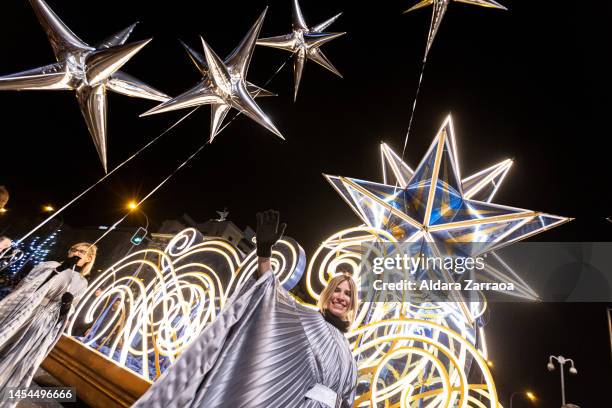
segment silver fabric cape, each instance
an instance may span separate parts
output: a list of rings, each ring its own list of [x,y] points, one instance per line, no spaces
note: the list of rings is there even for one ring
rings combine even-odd
[[[217,318],[132,407],[162,408],[175,407],[230,407],[234,408],[275,407],[295,407],[322,408],[330,405],[305,397],[306,393],[318,384],[333,390],[349,407],[353,404],[357,374],[357,368],[346,337],[333,326],[325,321],[321,314],[297,303],[284,289],[271,270],[257,280],[250,279],[228,302]]]
[[[0,396],[7,387],[28,387],[34,374],[41,363],[60,337],[66,320],[58,321],[62,295],[67,291],[74,295],[73,305],[77,304],[87,288],[87,280],[78,273],[70,269],[66,269],[41,286],[52,271],[60,265],[58,262],[45,262],[38,265],[22,280],[17,288],[0,302]],[[13,406],[6,402],[2,402],[8,406]]]

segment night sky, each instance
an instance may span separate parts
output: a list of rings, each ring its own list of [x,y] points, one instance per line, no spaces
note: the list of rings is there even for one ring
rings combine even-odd
[[[452,2],[430,53],[405,157],[408,164],[416,167],[446,115],[453,114],[463,175],[511,157],[516,161],[494,202],[577,218],[572,222],[534,238],[545,241],[609,241],[612,234],[610,195],[609,128],[610,43],[608,2],[501,1],[511,10],[505,12]],[[311,254],[321,240],[338,230],[359,224],[357,217],[322,177],[321,172],[381,182],[379,143],[384,140],[400,153],[406,132],[431,16],[431,7],[406,15],[401,12],[416,2],[407,0],[370,2],[301,0],[307,23],[314,25],[343,10],[345,14],[327,30],[348,32],[322,49],[344,76],[342,80],[312,62],[307,62],[297,102],[292,101],[293,74],[290,63],[265,87],[280,96],[257,100],[287,139],[286,143],[241,115],[142,207],[155,225],[187,213],[199,222],[216,216],[214,211],[227,206],[232,220],[241,227],[254,226],[254,212],[277,207],[289,225],[287,232]],[[122,69],[173,96],[193,86],[200,77],[178,42],[179,38],[200,49],[200,34],[223,59],[237,45],[266,5],[270,6],[261,37],[289,33],[291,26],[290,0],[235,2],[185,1],[159,2],[139,1],[73,2],[49,0],[49,4],[79,37],[91,45],[134,22],[141,21],[129,40],[155,39]],[[583,407],[605,407],[612,379],[610,349],[605,308],[603,304],[506,304],[493,304],[487,331],[495,379],[505,404],[510,393],[528,387],[542,397],[539,407],[559,407],[558,374],[545,371],[549,353],[575,359],[580,375],[567,379],[569,400]],[[72,91],[60,92],[0,92],[2,173],[0,180],[11,192],[9,211],[0,221],[0,232],[16,235],[23,233],[13,226],[40,216],[41,204],[60,206],[104,174]],[[203,107],[63,214],[65,222],[73,227],[110,224],[124,214],[126,201],[144,196],[209,137],[209,107]],[[54,62],[50,46],[26,0],[3,3],[0,33],[0,74],[7,74]],[[143,118],[137,116],[157,103],[109,94],[108,151],[110,169],[188,112],[183,111]],[[263,86],[290,54],[258,46],[251,64],[248,81]],[[140,220],[129,218],[125,223],[136,225]],[[517,399],[515,407],[528,406]]]

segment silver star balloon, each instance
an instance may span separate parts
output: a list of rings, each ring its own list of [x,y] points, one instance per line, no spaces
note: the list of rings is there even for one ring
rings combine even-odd
[[[406,13],[431,5],[433,6],[432,19],[428,36],[427,44],[424,59],[426,60],[430,49],[432,45],[448,6],[451,0],[422,0],[404,12]],[[507,10],[507,8],[493,0],[453,0],[458,2],[491,8],[495,8],[505,10]]]
[[[181,43],[185,49],[188,55],[198,70],[203,76],[207,76],[209,71],[207,63],[204,55],[198,52],[194,49],[185,43],[181,41]],[[264,97],[277,96],[274,93],[264,89],[255,85],[250,82],[246,81],[246,86],[249,93],[253,98],[260,97]]]
[[[40,23],[46,32],[54,52],[57,62],[49,65],[5,76],[0,77],[0,90],[74,90],[83,115],[105,171],[107,171],[107,100],[106,93],[107,89],[124,95],[160,101],[166,101],[169,97],[137,79],[118,70],[147,44],[152,39],[125,44],[135,25],[134,24],[92,47],[81,40],[67,27],[43,0],[30,0],[31,5]]]
[[[258,35],[262,25],[267,8],[259,17],[253,26],[233,52],[223,61],[201,37],[205,61],[201,61],[196,54],[189,52],[192,59],[203,75],[203,79],[193,87],[182,94],[159,105],[141,115],[144,116],[204,105],[211,105],[211,123],[210,142],[216,136],[224,119],[231,108],[236,109],[281,138],[285,139],[269,118],[256,103],[252,96],[264,91],[245,80]]]
[[[299,87],[305,63],[307,59],[315,62],[327,69],[338,76],[343,77],[327,58],[320,49],[322,45],[336,38],[345,34],[345,32],[333,33],[326,33],[322,31],[328,27],[343,13],[340,13],[329,19],[311,28],[308,27],[303,16],[299,5],[298,0],[293,0],[293,14],[292,33],[285,35],[260,39],[256,43],[260,45],[280,49],[294,53],[294,100],[296,100]]]

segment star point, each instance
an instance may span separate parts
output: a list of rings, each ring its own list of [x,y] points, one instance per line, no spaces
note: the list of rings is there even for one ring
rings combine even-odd
[[[445,15],[448,6],[451,0],[422,0],[403,12],[406,14],[431,5],[433,8],[431,21],[424,58],[426,60],[441,23]],[[489,8],[504,10],[507,10],[507,8],[494,0],[452,0],[452,1]]]

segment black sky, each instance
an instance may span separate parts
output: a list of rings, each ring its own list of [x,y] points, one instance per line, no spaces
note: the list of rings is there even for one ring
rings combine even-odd
[[[464,175],[509,157],[516,161],[495,202],[573,217],[577,220],[536,238],[551,241],[609,241],[612,225],[603,219],[612,214],[609,174],[609,71],[610,36],[606,23],[611,15],[607,2],[507,1],[508,13],[452,3],[431,50],[406,155],[407,163],[416,166],[447,113],[453,114]],[[344,14],[330,29],[349,33],[323,47],[326,54],[345,77],[340,79],[311,62],[306,67],[297,103],[292,102],[292,73],[289,65],[266,87],[280,96],[257,100],[287,138],[286,143],[242,116],[236,120],[186,168],[142,207],[155,223],[187,213],[199,221],[215,216],[214,210],[227,206],[232,220],[241,226],[252,225],[255,211],[277,207],[289,225],[287,233],[299,240],[310,255],[322,239],[342,228],[359,224],[359,220],[321,176],[321,172],[379,181],[381,177],[378,147],[380,140],[401,151],[416,86],[432,9],[401,15],[414,1],[363,2],[302,0],[301,5],[308,23],[315,24],[343,10]],[[266,5],[270,6],[261,36],[280,35],[290,31],[290,1],[209,2],[176,0],[171,2],[128,1],[76,2],[49,0],[49,4],[81,39],[92,44],[136,21],[141,21],[130,40],[154,37],[154,41],[124,67],[125,71],[174,96],[195,84],[199,76],[177,42],[178,38],[199,48],[199,34],[223,57],[235,47]],[[0,97],[2,175],[0,181],[11,190],[10,212],[1,221],[0,228],[16,235],[15,220],[35,219],[43,202],[59,206],[104,174],[72,92],[1,92]],[[546,397],[541,406],[557,406],[558,377],[544,371],[548,354],[565,354],[576,359],[581,374],[570,380],[569,398],[585,407],[605,407],[612,379],[604,304],[532,305],[494,304],[488,330],[498,386],[503,396],[526,385]],[[204,107],[64,214],[65,222],[73,226],[110,224],[122,215],[126,200],[144,196],[209,136],[209,109]],[[25,0],[4,3],[0,28],[0,73],[9,73],[53,62],[50,45]],[[183,111],[141,119],[137,116],[156,103],[112,94],[109,99],[109,167],[113,167],[182,116]],[[249,80],[262,86],[289,55],[281,51],[258,47],[250,67]]]

